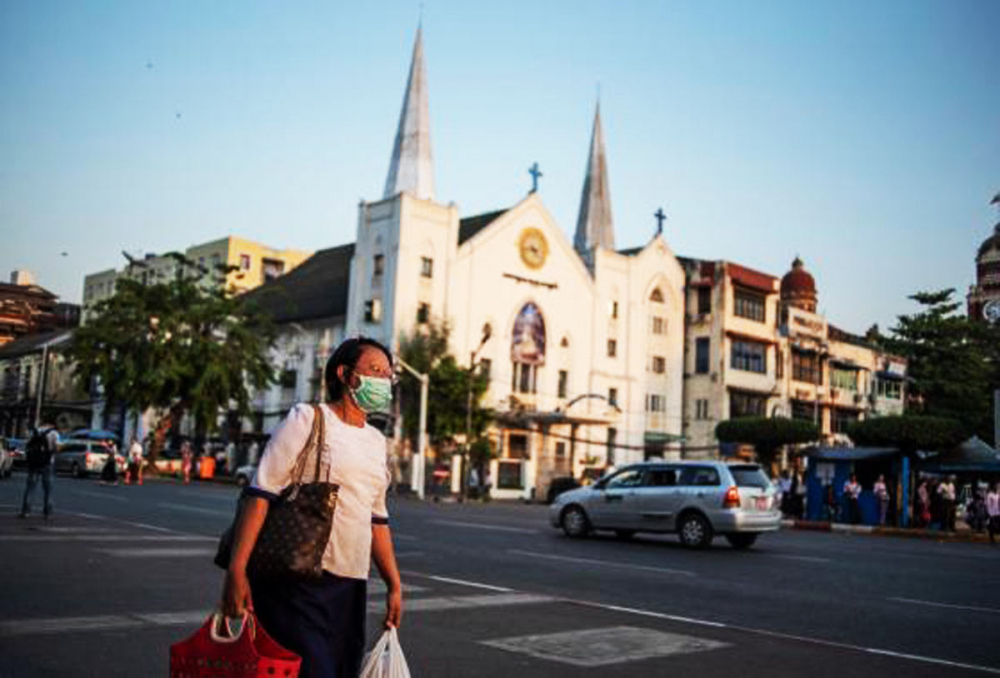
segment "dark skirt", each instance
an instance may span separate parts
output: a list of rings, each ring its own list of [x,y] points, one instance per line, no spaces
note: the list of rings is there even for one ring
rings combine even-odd
[[[255,613],[266,631],[282,646],[302,657],[300,676],[304,678],[355,678],[359,675],[365,650],[365,633],[367,598],[367,584],[365,580],[344,578],[326,572],[319,581],[306,581],[289,579],[275,580],[251,580],[251,592]]]

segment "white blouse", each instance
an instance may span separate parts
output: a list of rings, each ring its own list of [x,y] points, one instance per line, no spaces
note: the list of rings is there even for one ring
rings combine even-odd
[[[320,476],[340,486],[331,535],[323,559],[323,569],[338,576],[366,580],[370,569],[372,524],[388,524],[386,497],[390,479],[387,463],[387,443],[382,433],[370,425],[357,427],[346,424],[328,406],[320,405],[324,420],[324,443],[321,460]],[[306,442],[312,427],[314,412],[312,405],[298,404],[275,431],[264,451],[248,494],[274,500],[291,482],[291,474],[298,456]],[[310,460],[303,476],[304,482],[309,482],[313,477],[314,461]]]

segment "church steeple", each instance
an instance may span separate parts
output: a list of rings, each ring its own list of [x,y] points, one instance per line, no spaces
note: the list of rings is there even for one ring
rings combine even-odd
[[[422,41],[422,27],[418,27],[414,46],[409,74],[384,192],[384,198],[390,198],[403,190],[421,199],[430,200],[434,199],[434,183],[431,146],[427,80]]]
[[[577,251],[585,255],[596,245],[610,250],[614,249],[613,221],[608,180],[607,163],[600,117],[599,101],[595,113],[587,170],[583,187],[574,244]]]

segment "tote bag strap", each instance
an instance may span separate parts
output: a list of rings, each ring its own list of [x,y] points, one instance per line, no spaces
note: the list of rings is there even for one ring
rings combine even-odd
[[[324,430],[323,413],[318,405],[312,404],[314,416],[310,433],[302,449],[299,453],[297,460],[292,472],[291,484],[295,487],[292,496],[297,494],[298,487],[302,484],[306,463],[312,450],[316,451],[316,467],[315,472],[317,480],[324,441]]]

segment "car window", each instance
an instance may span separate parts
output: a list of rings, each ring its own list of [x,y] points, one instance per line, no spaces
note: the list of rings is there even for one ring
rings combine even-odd
[[[733,476],[737,486],[742,487],[768,488],[770,483],[760,467],[756,466],[730,466],[729,471]]]
[[[626,487],[634,487],[640,485],[643,473],[642,469],[625,469],[609,479],[604,488],[610,489]]]
[[[71,444],[63,446],[60,452],[64,453],[77,452],[81,452],[86,451],[86,446],[81,444]]]
[[[716,486],[720,484],[720,480],[718,472],[715,468],[709,467],[684,467],[681,473],[680,484],[687,486]]]
[[[643,484],[645,486],[660,487],[677,485],[677,470],[672,468],[655,468],[647,470]]]

